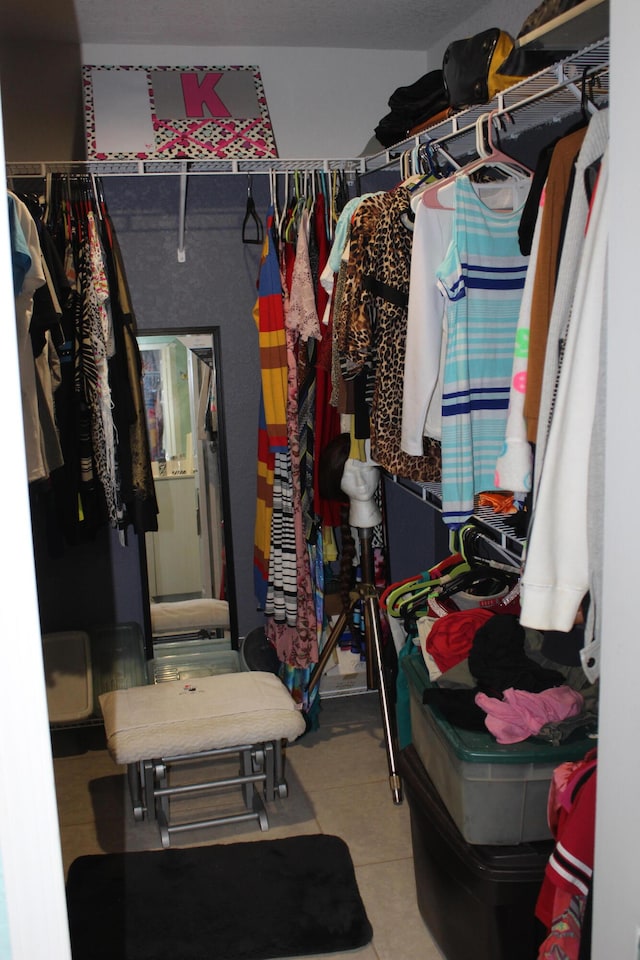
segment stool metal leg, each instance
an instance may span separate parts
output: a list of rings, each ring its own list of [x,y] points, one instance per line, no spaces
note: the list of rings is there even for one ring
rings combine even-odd
[[[241,777],[249,777],[253,772],[253,762],[251,749],[246,748],[241,751],[240,757],[241,759]],[[249,809],[252,809],[253,800],[253,796],[255,792],[255,787],[253,782],[245,781],[242,785],[245,806]]]
[[[131,763],[127,765],[127,775],[130,795],[134,818],[137,822],[144,820],[145,811],[144,790],[142,781],[140,765],[137,763]]]
[[[281,740],[221,748],[190,754],[183,754],[141,761],[136,765],[132,764],[128,771],[134,804],[134,817],[142,820],[145,810],[148,817],[157,821],[163,847],[169,847],[172,834],[194,829],[245,821],[257,820],[262,831],[268,830],[269,826],[265,802],[279,796],[287,796],[287,787],[284,778]],[[170,813],[171,798],[191,795],[240,785],[246,812],[183,822],[172,823]],[[182,762],[202,761],[235,753],[239,757],[240,769],[237,776],[180,784],[174,782],[169,786],[169,770]]]
[[[275,773],[274,796],[276,790],[278,796],[283,799],[288,796],[288,786],[284,774],[284,761],[282,745],[282,740],[279,739],[273,742],[275,762]]]
[[[265,764],[265,771],[266,777],[264,785],[264,791],[267,801],[272,800],[275,796],[275,770],[274,743],[271,741],[264,744]]]
[[[141,776],[143,784],[147,817],[151,820],[156,819],[155,792],[155,761],[151,760],[143,760],[141,763]]]

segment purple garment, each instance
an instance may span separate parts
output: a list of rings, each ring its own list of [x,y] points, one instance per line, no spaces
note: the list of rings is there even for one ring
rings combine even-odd
[[[584,704],[582,695],[569,686],[563,685],[537,693],[511,688],[504,690],[502,701],[479,692],[475,698],[475,703],[486,712],[485,725],[500,744],[507,744],[520,742],[537,733],[548,723],[558,722],[581,712]]]

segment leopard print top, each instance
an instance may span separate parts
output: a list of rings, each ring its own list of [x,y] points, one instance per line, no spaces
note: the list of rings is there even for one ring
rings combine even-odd
[[[352,217],[349,234],[349,256],[341,278],[340,298],[334,321],[334,350],[340,375],[346,380],[354,379],[371,360],[373,348],[373,334],[370,315],[364,297],[363,278],[368,269],[368,258],[377,220],[384,210],[387,202],[387,193],[378,193],[361,200]]]
[[[426,437],[424,456],[412,456],[401,449],[402,404],[411,254],[413,233],[403,220],[410,208],[410,192],[402,185],[387,194],[383,211],[377,219],[369,254],[365,284],[373,318],[374,340],[375,377],[371,419],[371,444],[373,457],[390,473],[419,482],[437,482],[441,480],[440,442]]]
[[[371,429],[372,455],[388,472],[420,482],[439,481],[441,477],[440,444],[433,440],[425,440],[425,455],[418,457],[407,454],[400,447],[403,379],[412,234],[402,221],[401,215],[409,210],[409,192],[404,186],[393,191],[379,193],[364,199],[356,209],[351,222],[348,263],[341,272],[341,290],[334,321],[334,371],[346,380],[353,380],[366,370],[371,380]]]

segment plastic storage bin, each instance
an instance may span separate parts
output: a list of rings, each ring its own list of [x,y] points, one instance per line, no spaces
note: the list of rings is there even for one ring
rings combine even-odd
[[[553,841],[546,841],[509,846],[473,845],[466,843],[447,811],[425,770],[414,747],[410,746],[400,752],[398,765],[409,807],[417,901],[421,915],[443,955],[450,960],[535,960],[544,931],[534,912],[547,861],[553,848]]]
[[[223,638],[202,638],[186,640],[154,642],[154,658],[147,663],[149,683],[158,683],[171,680],[185,679],[239,672],[242,668],[240,653],[230,648],[230,640]]]
[[[556,746],[531,740],[516,744],[500,745],[489,732],[473,732],[454,727],[437,710],[422,703],[424,689],[430,685],[429,676],[420,651],[402,659],[402,668],[408,680],[410,699],[411,739],[423,765],[455,823],[467,842],[478,844],[512,844],[549,839],[550,833],[547,821],[547,802],[552,773],[557,765],[567,760],[581,759],[594,744],[592,740],[582,738]]]
[[[45,634],[42,637],[44,666],[49,720],[51,724],[68,723],[85,719],[92,714],[94,702],[89,634],[82,631],[64,631]]]
[[[93,666],[94,701],[97,707],[100,694],[115,690],[147,684],[146,663],[142,630],[137,622],[126,622],[125,623],[101,625],[90,628],[91,653]]]

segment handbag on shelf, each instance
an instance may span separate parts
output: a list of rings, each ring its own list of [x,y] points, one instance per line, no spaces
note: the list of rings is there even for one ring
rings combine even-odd
[[[519,76],[506,76],[497,72],[513,49],[514,41],[508,33],[496,27],[488,29],[471,37],[454,41],[448,46],[444,54],[442,72],[450,107],[456,110],[478,104],[489,103],[495,95],[523,78]]]
[[[421,77],[412,84],[396,88],[387,102],[391,111],[381,119],[375,130],[376,139],[385,147],[391,146],[406,138],[417,124],[425,124],[442,113],[448,107],[448,99],[441,70],[433,70]]]

